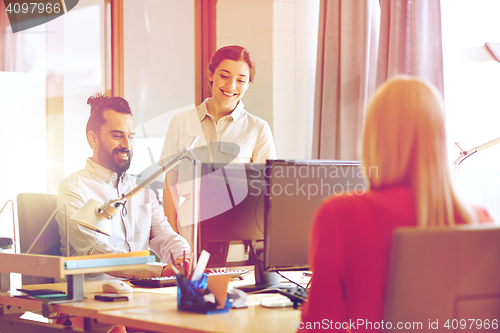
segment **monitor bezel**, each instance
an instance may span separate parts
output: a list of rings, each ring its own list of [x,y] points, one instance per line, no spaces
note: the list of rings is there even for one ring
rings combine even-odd
[[[266,164],[262,163],[238,163],[238,166],[233,165],[236,163],[202,163],[201,166],[202,172],[202,176],[206,176],[210,173],[222,168],[226,168],[239,167],[243,166],[247,175],[247,183],[252,180],[261,180],[256,178],[249,178],[248,169],[252,172],[262,172],[262,176],[265,177],[265,170]],[[224,263],[220,260],[214,261],[209,261],[207,267],[211,268],[218,267],[234,267],[254,265],[256,261],[250,256],[249,260],[233,262],[227,262],[227,253],[226,251]],[[256,225],[255,225],[262,235],[256,239],[252,238],[244,239],[236,239],[228,240],[228,247],[230,241],[239,242],[246,244],[253,243],[264,239],[264,216],[261,216],[261,224],[256,220]],[[203,221],[200,221],[198,233],[197,250],[199,254],[207,243],[207,241],[203,233],[205,227],[206,229],[206,223],[202,228]],[[265,201],[265,194],[263,193],[257,200]],[[226,240],[220,239],[212,240],[213,243],[217,242],[221,243]],[[222,213],[209,219],[216,219],[221,218]],[[263,215],[266,208],[261,208]],[[243,201],[238,204],[235,207],[239,206]],[[257,234],[256,229],[252,230]]]
[[[328,160],[304,160],[282,159],[277,160],[267,160],[265,170],[265,191],[264,214],[264,269],[266,272],[281,271],[308,270],[310,265],[279,266],[269,265],[270,259],[269,243],[271,240],[270,227],[272,223],[271,215],[270,213],[272,208],[271,185],[271,171],[274,166],[299,166],[303,165],[310,166],[312,165],[317,166],[353,166],[362,167],[362,163],[358,161]]]

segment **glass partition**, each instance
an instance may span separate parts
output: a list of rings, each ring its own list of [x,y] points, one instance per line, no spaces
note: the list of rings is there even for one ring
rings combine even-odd
[[[171,117],[177,112],[194,107],[195,95],[195,58],[194,49],[195,45],[194,28],[194,0],[181,1],[163,0],[158,1],[138,0],[124,0],[124,76],[125,98],[130,104],[133,114],[137,133],[135,143],[134,157],[129,171],[133,174],[139,174],[154,162],[158,161]]]

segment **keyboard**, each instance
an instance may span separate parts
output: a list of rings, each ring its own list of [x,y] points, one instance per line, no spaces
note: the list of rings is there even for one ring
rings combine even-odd
[[[61,294],[65,295],[66,293],[62,291],[49,289],[37,289],[33,290],[21,289],[16,289],[30,296],[46,295],[50,295]]]
[[[295,287],[295,288],[278,289],[277,292],[287,297],[294,303],[294,307],[298,306],[296,305],[303,302],[307,300],[307,290],[308,289]]]
[[[176,286],[176,280],[175,276],[171,276],[167,277],[161,277],[138,279],[133,279],[129,282],[136,286],[143,287],[152,288],[167,287]],[[234,279],[235,278],[239,278],[250,272],[247,270],[236,270],[234,271],[219,272],[211,273],[207,273],[208,276],[215,275],[225,275],[229,276]]]

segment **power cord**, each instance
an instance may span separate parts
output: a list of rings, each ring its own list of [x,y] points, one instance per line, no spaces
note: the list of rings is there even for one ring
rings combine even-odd
[[[286,280],[302,289],[307,290],[312,280],[312,278],[311,278],[306,286],[307,287],[304,287],[298,283],[283,275],[280,271],[276,271],[276,273]],[[255,247],[251,247],[253,248],[254,256],[257,260],[263,264],[265,262],[257,255]]]
[[[291,283],[296,285],[297,287],[302,289],[307,290],[307,286],[305,287],[304,287],[298,283],[297,283],[289,278],[283,275],[280,271],[276,271],[278,275],[279,275],[283,278],[290,282]]]

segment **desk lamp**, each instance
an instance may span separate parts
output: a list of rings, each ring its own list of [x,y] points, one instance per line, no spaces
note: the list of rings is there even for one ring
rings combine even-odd
[[[477,152],[485,149],[500,143],[500,137],[473,148],[471,150],[465,151],[461,148],[458,142],[455,142],[455,145],[459,148],[460,152],[460,153],[459,157],[455,160],[455,166],[458,170],[458,166],[467,158],[473,154]]]
[[[458,157],[454,162],[455,166],[455,181],[459,182],[458,181],[459,175],[459,167],[462,162],[473,154],[490,147],[500,143],[500,137],[473,148],[467,151],[464,151],[460,146],[458,142],[455,142],[455,145],[459,148],[460,152],[459,156]]]
[[[187,159],[191,161],[191,167],[193,174],[192,192],[193,196],[191,209],[193,224],[193,243],[192,256],[193,262],[191,267],[196,266],[196,251],[194,251],[197,247],[197,222],[199,219],[199,210],[198,199],[196,193],[198,193],[197,188],[198,182],[194,180],[199,179],[199,162],[193,153],[193,147],[200,136],[195,136],[189,147],[186,148],[177,154],[160,169],[152,174],[142,182],[127,192],[123,194],[121,198],[113,199],[101,205],[98,201],[91,199],[87,202],[71,216],[71,220],[76,223],[109,236],[112,236],[112,226],[110,221],[114,215],[118,212],[120,206],[124,206],[129,199],[151,183],[161,174],[170,170],[179,164],[183,159]]]

